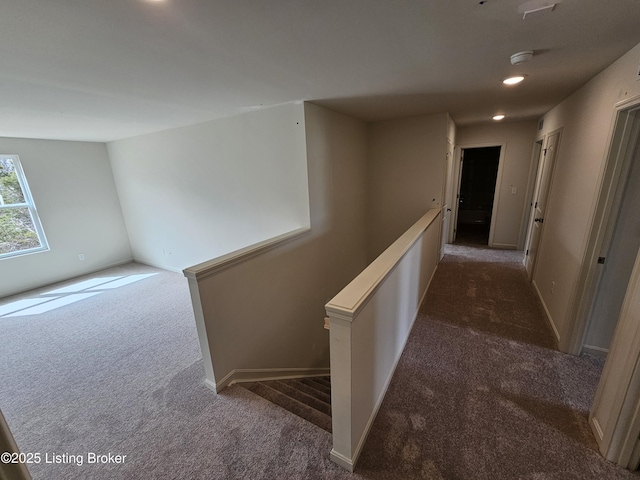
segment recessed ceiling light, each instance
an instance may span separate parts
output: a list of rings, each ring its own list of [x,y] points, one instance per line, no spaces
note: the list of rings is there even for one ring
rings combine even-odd
[[[503,83],[507,85],[514,85],[519,83],[523,81],[525,77],[524,75],[519,75],[511,77],[504,79]]]
[[[491,118],[496,121],[499,121],[505,118],[505,115],[503,114],[497,114],[499,115],[495,115]]]

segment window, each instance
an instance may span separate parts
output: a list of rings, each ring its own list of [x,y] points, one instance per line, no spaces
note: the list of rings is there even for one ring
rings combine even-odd
[[[41,251],[49,249],[45,236],[18,157],[14,155],[0,155],[0,259],[13,256]]]

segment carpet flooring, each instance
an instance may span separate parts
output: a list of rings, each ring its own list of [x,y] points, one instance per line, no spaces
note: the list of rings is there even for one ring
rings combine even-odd
[[[619,479],[639,477],[601,458],[587,423],[588,411],[603,364],[597,358],[568,356],[558,352],[516,252],[448,246],[446,257],[439,266],[355,472],[350,474],[328,460],[332,435],[236,384],[217,395],[204,387],[202,363],[185,279],[181,275],[132,264],[103,271],[100,276],[127,279],[139,275],[156,274],[117,288],[92,287],[100,294],[41,314],[0,316],[0,406],[22,451],[83,456],[83,463],[42,463],[29,466],[34,479],[506,479]],[[72,285],[73,281],[0,301],[0,312],[12,302],[23,300],[37,301],[42,294]],[[87,464],[88,453],[128,455],[123,463]]]
[[[632,473],[602,459],[588,425],[588,413],[603,364],[602,359],[564,355],[556,350],[555,341],[521,263],[522,252],[484,249],[448,244],[445,257],[438,268],[361,458],[359,473],[365,478],[502,479],[604,479],[637,478]]]

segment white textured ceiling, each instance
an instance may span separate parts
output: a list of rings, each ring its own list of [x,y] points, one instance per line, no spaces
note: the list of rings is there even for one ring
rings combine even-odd
[[[310,100],[368,121],[448,111],[459,126],[485,121],[496,112],[504,112],[510,119],[537,118],[640,41],[640,0],[561,0],[554,11],[532,15],[523,20],[518,8],[522,1],[508,0],[424,0],[164,0],[0,0],[0,136],[108,141],[208,120],[294,100]],[[510,66],[509,55],[522,50],[536,50],[533,60],[519,67]],[[508,89],[500,83],[505,76],[521,72],[529,75],[523,84]]]

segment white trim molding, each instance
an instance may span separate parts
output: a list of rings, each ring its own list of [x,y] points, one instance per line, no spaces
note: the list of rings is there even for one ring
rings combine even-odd
[[[184,269],[183,272],[186,277],[199,280],[215,274],[263,253],[269,250],[280,246],[296,239],[310,232],[311,228],[307,226],[283,234],[232,252],[205,262]]]
[[[205,380],[204,384],[214,392],[218,393],[227,387],[237,383],[244,383],[291,379],[330,376],[330,368],[283,368],[281,369],[237,369],[233,370],[217,383],[212,382]]]

